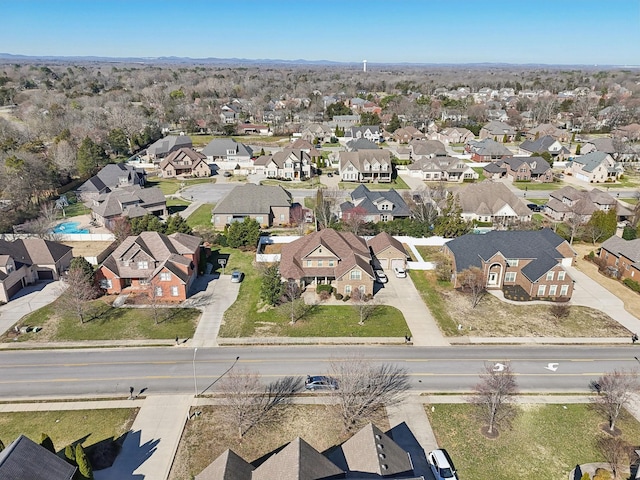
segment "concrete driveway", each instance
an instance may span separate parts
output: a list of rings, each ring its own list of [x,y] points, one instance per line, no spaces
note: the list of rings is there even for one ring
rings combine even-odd
[[[387,273],[389,281],[378,290],[375,297],[380,303],[398,308],[403,314],[408,326],[411,331],[413,344],[417,346],[448,346],[449,342],[445,339],[437,325],[435,320],[426,306],[410,277],[402,278],[397,278],[390,269]]]
[[[25,315],[49,304],[59,297],[64,288],[62,282],[58,281],[41,281],[33,285],[30,285],[22,289],[17,296],[12,298],[7,304],[0,306],[0,333],[4,333],[8,330]]]
[[[621,300],[598,283],[574,267],[565,267],[571,276],[575,281],[573,294],[571,300],[571,304],[586,306],[591,307],[604,312],[633,333],[640,333],[640,320],[625,310],[623,302]]]

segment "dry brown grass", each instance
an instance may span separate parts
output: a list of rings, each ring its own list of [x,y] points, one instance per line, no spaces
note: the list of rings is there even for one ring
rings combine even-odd
[[[281,253],[282,248],[284,244],[268,244],[264,246],[264,254],[277,254]]]
[[[240,443],[233,430],[225,425],[221,413],[222,406],[205,406],[196,408],[203,413],[198,417],[188,421],[183,432],[173,466],[168,480],[181,480],[191,478],[199,473],[208,465],[227,449],[231,449],[247,461],[253,462],[299,436],[320,452],[346,441],[349,435],[344,434],[334,406],[324,405],[295,405],[285,411],[278,421],[251,430]],[[388,420],[384,417],[375,421],[376,425],[385,432],[389,427]]]
[[[578,261],[576,265],[577,269],[585,274],[622,300],[627,311],[636,317],[640,319],[640,295],[636,293],[618,281],[600,274],[596,265],[588,261],[582,259],[592,251],[597,252],[601,244],[592,245],[590,244],[574,244],[573,247],[578,253]]]
[[[101,253],[110,246],[114,242],[106,241],[66,241],[62,243],[73,248],[72,252],[74,257],[87,256],[96,256]]]

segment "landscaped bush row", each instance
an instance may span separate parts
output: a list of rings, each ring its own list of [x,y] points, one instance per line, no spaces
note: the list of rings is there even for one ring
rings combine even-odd
[[[628,287],[634,291],[638,293],[640,293],[640,282],[634,280],[629,278],[626,279],[622,282]]]

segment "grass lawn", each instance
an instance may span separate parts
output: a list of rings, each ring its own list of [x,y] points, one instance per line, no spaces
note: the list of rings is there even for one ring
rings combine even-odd
[[[466,404],[436,404],[433,413],[430,407],[425,409],[429,417],[439,445],[450,453],[461,479],[474,480],[490,479],[495,480],[566,480],[571,470],[578,464],[605,461],[596,447],[597,436],[605,435],[598,427],[604,420],[586,404],[557,405],[529,404],[518,406],[518,412],[511,429],[501,430],[498,439],[487,439],[480,432],[481,424],[473,417],[473,406]],[[640,435],[640,424],[624,410],[618,424],[623,433],[623,439],[636,446]]]
[[[528,198],[526,199],[527,203],[534,203],[537,205],[543,205],[547,203],[548,201],[548,199],[538,198]]]
[[[177,213],[186,209],[186,208],[191,202],[184,200],[180,198],[168,198],[166,201],[167,208],[170,215]]]
[[[57,311],[58,301],[54,302],[26,316],[20,321],[20,325],[43,326],[42,332],[20,334],[17,341],[26,341],[43,342],[102,340],[154,339],[172,339],[176,336],[183,338],[192,338],[200,315],[200,310],[187,308],[159,308],[160,321],[155,325],[152,308],[114,308],[106,300],[114,297],[106,297],[92,302],[90,313],[83,324],[75,317]],[[2,342],[13,341],[14,334],[11,329],[0,338]]]
[[[347,302],[340,306],[317,305],[304,317],[291,326],[287,317],[286,304],[278,308],[264,309],[260,300],[261,276],[259,270],[253,266],[254,253],[223,248],[216,252],[212,260],[215,266],[218,266],[216,258],[228,254],[227,272],[235,268],[242,270],[245,274],[237,301],[224,313],[224,320],[220,330],[220,337],[272,336],[311,337],[319,336],[334,337],[338,336],[355,337],[403,337],[409,329],[400,310],[387,306],[380,306],[362,326],[358,325],[359,318],[354,308]]]
[[[310,181],[282,181],[274,179],[268,179],[260,181],[260,185],[266,185],[275,186],[279,185],[286,189],[311,189],[318,188],[318,182],[309,180]]]
[[[196,184],[209,183],[215,183],[217,179],[209,177],[205,178],[183,179],[168,179],[156,177],[147,178],[146,187],[152,187],[156,186],[160,188],[164,195],[176,194],[183,183],[185,188]]]
[[[180,480],[194,477],[227,449],[231,449],[247,461],[252,462],[257,460],[298,437],[302,438],[313,447],[321,452],[348,439],[343,432],[336,408],[328,405],[294,405],[283,411],[276,421],[260,425],[246,434],[242,441],[238,441],[235,429],[228,427],[224,417],[223,406],[204,406],[196,408],[202,412],[200,416],[186,423],[168,480]],[[375,424],[384,431],[389,429],[388,421],[385,417],[375,419]]]
[[[397,189],[410,189],[406,182],[399,176],[398,176],[388,183],[363,183],[369,190],[388,190],[392,188]],[[362,183],[355,182],[339,182],[339,189],[353,190],[358,187]]]
[[[563,182],[540,183],[538,182],[518,182],[516,181],[512,183],[515,187],[521,190],[532,191],[542,191],[553,190],[558,189],[564,186]]]
[[[467,295],[453,289],[450,283],[437,282],[434,272],[422,271],[410,271],[411,277],[442,331],[445,335],[454,336],[460,335],[482,337],[625,337],[632,333],[612,319],[606,313],[587,307],[571,305],[569,317],[559,320],[553,317],[550,312],[550,304],[508,304],[489,294],[485,295],[476,307],[472,308]],[[463,330],[457,331],[457,324],[463,325]]]
[[[47,434],[52,440],[57,451],[63,450],[65,446],[81,440],[84,448],[107,439],[116,439],[128,432],[137,413],[137,409],[120,409],[71,410],[57,411],[35,411],[0,413],[0,438],[6,447],[22,433],[35,442],[40,444],[42,432]]]
[[[634,205],[638,204],[639,199],[637,198],[623,198],[619,200],[621,201],[632,205]]]
[[[479,178],[477,180],[478,182],[481,181],[485,180],[486,178],[484,174],[484,169],[481,167],[472,167],[472,168],[475,172],[479,174]]]
[[[187,219],[187,224],[193,228],[200,227],[211,227],[212,225],[211,221],[212,217],[212,210],[215,205],[205,203],[198,207]]]

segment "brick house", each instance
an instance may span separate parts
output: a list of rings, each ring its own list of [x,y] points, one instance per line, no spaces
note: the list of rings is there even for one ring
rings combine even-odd
[[[361,216],[365,222],[370,222],[391,221],[398,218],[408,218],[411,214],[410,210],[405,201],[395,189],[391,189],[386,191],[380,190],[371,191],[364,185],[360,185],[351,192],[351,200],[340,204],[340,213],[342,219],[347,219],[352,213]]]
[[[489,138],[499,142],[502,142],[505,137],[507,142],[513,142],[516,136],[516,132],[513,127],[502,121],[491,121],[482,127],[479,133],[479,138],[482,139]]]
[[[159,167],[163,177],[168,178],[179,176],[185,176],[206,177],[211,176],[211,169],[206,160],[206,155],[185,147],[171,153],[160,162]]]
[[[468,234],[449,241],[443,248],[444,252],[450,255],[453,262],[453,282],[456,288],[461,286],[460,273],[472,267],[480,268],[484,274],[487,289],[502,290],[511,297],[526,300],[534,300],[569,301],[573,292],[573,281],[564,266],[571,266],[576,253],[566,241],[549,229],[545,228],[537,231],[494,231],[484,234]]]
[[[340,180],[345,181],[358,182],[362,183],[369,182],[391,182],[393,169],[389,150],[362,150],[350,152],[339,152],[339,168]]]
[[[154,287],[154,295],[157,299],[175,302],[184,301],[189,295],[190,288],[197,275],[202,239],[195,236],[179,233],[167,235],[156,232],[144,232],[137,236],[130,236],[107,257],[96,273],[96,281],[109,294],[118,294],[124,291],[136,291],[145,292]]]
[[[605,152],[595,151],[584,155],[576,157],[565,166],[564,174],[573,175],[577,179],[585,182],[592,183],[615,182],[624,174],[624,168],[620,163],[614,161],[611,155]]]
[[[487,164],[483,169],[484,173],[487,178],[502,178],[506,176],[510,177],[515,181],[535,181],[543,183],[548,183],[553,182],[553,172],[548,162],[543,157],[514,157]]]
[[[382,267],[389,262],[389,258],[406,261],[406,254],[401,244],[386,234],[380,234],[367,241],[349,232],[339,232],[332,229],[323,229],[284,245],[281,252],[280,273],[284,280],[293,279],[303,288],[309,285],[332,284],[338,293],[349,295],[358,288],[363,294],[372,294],[375,277],[373,266],[377,254],[378,260]]]
[[[471,140],[465,145],[465,149],[471,156],[471,160],[477,162],[487,162],[509,158],[513,157],[513,153],[501,143],[497,142],[490,138],[487,138],[479,141]]]
[[[613,275],[621,279],[629,278],[634,280],[640,282],[640,239],[626,240],[616,236],[612,236],[604,242],[601,246],[599,254],[599,258]]]
[[[285,149],[270,155],[263,155],[254,160],[254,167],[256,171],[263,172],[269,178],[281,178],[295,180],[308,180],[313,176],[314,170],[312,166],[312,159],[309,153],[299,149]]]

